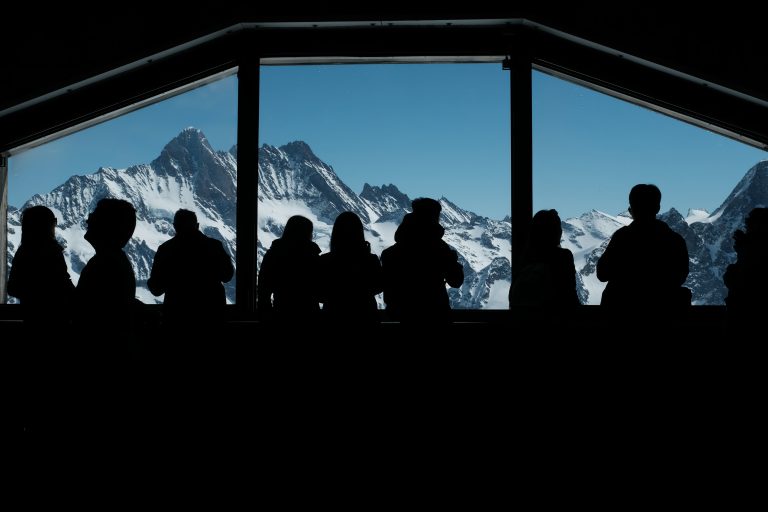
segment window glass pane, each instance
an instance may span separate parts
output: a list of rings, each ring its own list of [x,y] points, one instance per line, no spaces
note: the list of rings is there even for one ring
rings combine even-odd
[[[313,221],[315,242],[327,253],[332,225],[337,215],[346,210],[356,212],[363,222],[373,252],[377,254],[394,243],[394,233],[414,197],[438,198],[443,206],[441,222],[446,231],[443,239],[457,251],[466,273],[463,287],[449,290],[453,308],[507,308],[510,279],[511,197],[509,111],[509,74],[498,64],[415,64],[299,66],[262,66],[260,84],[260,147],[258,263],[282,230],[289,216],[299,213]]]
[[[722,278],[726,265],[735,259],[732,236],[735,229],[743,226],[744,218],[753,207],[768,205],[768,165],[764,161],[766,152],[700,128],[534,70],[533,77],[533,151],[534,157],[533,192],[534,210],[555,208],[564,221],[562,245],[574,253],[578,275],[577,279],[582,303],[599,304],[604,285],[595,277],[595,264],[614,231],[632,221],[628,213],[628,193],[636,183],[656,184],[662,192],[661,218],[686,239],[690,260],[690,274],[685,285],[693,290],[693,304],[706,305],[723,304],[727,293]]]
[[[146,303],[162,302],[163,297],[154,297],[145,286],[157,247],[173,235],[173,217],[176,210],[183,208],[195,211],[202,232],[223,242],[234,263],[235,251],[236,162],[235,155],[237,108],[237,78],[232,75],[211,83],[15,155],[9,159],[8,260],[10,264],[21,239],[20,212],[31,205],[46,205],[57,216],[56,238],[65,248],[64,254],[73,283],[77,283],[81,270],[95,252],[84,238],[87,217],[101,198],[110,197],[128,200],[137,211],[137,225],[133,237],[125,248],[137,278],[137,298]],[[235,279],[225,284],[228,303],[235,300]]]

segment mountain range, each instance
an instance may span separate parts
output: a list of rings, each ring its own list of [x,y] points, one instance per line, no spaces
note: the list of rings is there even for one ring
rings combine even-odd
[[[172,217],[178,208],[196,211],[202,232],[221,241],[234,261],[236,246],[235,218],[236,200],[237,146],[225,151],[215,151],[199,129],[187,128],[165,146],[154,161],[121,169],[102,167],[92,174],[73,176],[49,193],[33,195],[20,209],[39,204],[52,208],[58,220],[55,236],[65,248],[65,258],[74,283],[94,251],[84,239],[85,220],[101,198],[114,197],[129,200],[137,210],[137,228],[125,250],[134,267],[137,279],[137,297],[145,303],[162,302],[147,290],[146,283],[157,246],[173,235]],[[366,183],[359,195],[351,190],[337,175],[331,166],[321,161],[304,142],[296,141],[277,148],[265,144],[259,149],[257,265],[274,239],[279,237],[288,218],[301,213],[314,223],[314,239],[324,252],[328,250],[333,221],[342,211],[352,211],[360,216],[375,254],[394,243],[394,233],[402,218],[410,209],[410,198],[393,184],[374,186]],[[460,308],[506,308],[510,277],[511,226],[509,217],[496,221],[464,210],[446,198],[439,198],[442,207],[441,222],[446,229],[445,240],[457,250],[466,275],[464,286],[450,291],[452,306]],[[8,213],[8,250],[9,261],[20,241],[20,210],[10,206]],[[235,301],[235,280],[226,285],[228,302]]]
[[[221,241],[234,260],[236,245],[235,217],[236,201],[237,146],[225,151],[213,150],[202,131],[189,127],[169,142],[154,161],[121,169],[103,167],[90,174],[72,177],[47,194],[36,194],[21,207],[43,204],[52,209],[58,218],[57,239],[65,248],[65,255],[74,283],[94,250],[83,238],[86,218],[103,196],[129,200],[137,210],[137,230],[126,248],[137,277],[137,297],[145,303],[162,302],[145,289],[156,247],[173,235],[172,216],[179,207],[196,211],[202,232]],[[375,254],[394,243],[394,231],[410,208],[411,198],[393,184],[375,185],[365,184],[359,194],[350,189],[328,164],[319,159],[305,142],[297,141],[278,147],[264,145],[259,148],[257,264],[273,241],[280,236],[288,218],[299,213],[314,222],[314,239],[325,253],[328,249],[333,221],[342,211],[353,211],[361,218]],[[722,304],[726,293],[721,279],[726,266],[735,259],[731,236],[754,206],[768,206],[768,160],[754,165],[714,213],[690,209],[685,218],[674,208],[659,216],[685,238],[689,250],[691,271],[686,285],[692,289],[694,304]],[[453,308],[505,309],[511,277],[511,218],[491,219],[475,214],[441,196],[441,223],[445,228],[445,241],[457,251],[466,275],[463,287],[449,290]],[[593,209],[576,218],[564,219],[562,245],[573,252],[576,264],[578,294],[583,304],[598,304],[604,285],[595,278],[595,265],[614,231],[632,221],[627,213],[611,215]],[[8,251],[10,260],[20,240],[19,208],[8,207]],[[234,302],[235,280],[226,284],[228,301]]]
[[[768,207],[768,161],[761,161],[750,169],[718,208],[711,214],[703,210],[690,209],[685,217],[673,208],[659,215],[673,230],[681,234],[685,240],[688,248],[690,272],[685,285],[692,289],[694,305],[722,305],[727,294],[723,281],[723,275],[727,266],[735,260],[732,236],[736,229],[743,228],[744,220],[753,207]],[[606,284],[598,281],[595,274],[595,266],[606,247],[611,235],[619,228],[632,222],[627,212],[613,216],[593,209],[577,218],[568,219],[562,222],[563,232],[562,246],[573,251],[576,265],[579,296],[583,304],[599,304],[601,294]]]

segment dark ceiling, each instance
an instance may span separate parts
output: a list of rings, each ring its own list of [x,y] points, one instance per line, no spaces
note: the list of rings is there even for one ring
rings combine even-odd
[[[672,14],[645,8],[633,13],[592,13],[570,8],[545,12],[541,9],[439,10],[360,9],[356,12],[304,9],[299,16],[294,12],[266,12],[247,8],[225,9],[221,12],[199,11],[185,7],[183,12],[168,9],[147,11],[134,4],[124,4],[121,10],[107,15],[100,9],[81,14],[47,8],[44,17],[30,11],[16,13],[12,23],[4,22],[2,30],[3,52],[3,77],[0,88],[0,111],[41,95],[240,22],[364,20],[380,21],[416,19],[461,19],[524,18],[735,90],[768,101],[768,60],[764,57],[765,38],[762,20],[741,15],[737,18],[722,13]]]

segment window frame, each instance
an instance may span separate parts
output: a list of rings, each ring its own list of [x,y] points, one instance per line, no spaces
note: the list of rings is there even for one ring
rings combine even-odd
[[[254,318],[256,270],[259,74],[262,59],[335,63],[348,61],[391,62],[406,59],[425,62],[476,61],[503,56],[510,72],[512,267],[519,261],[532,211],[531,70],[538,69],[711,130],[763,149],[768,149],[768,128],[763,122],[768,113],[768,103],[523,19],[511,19],[434,21],[289,23],[242,23],[119,68],[113,72],[91,78],[0,113],[0,162],[15,152],[87,123],[95,123],[135,106],[235,67],[238,75],[237,274],[236,307],[240,318]],[[7,227],[7,167],[0,166],[0,221],[0,252],[6,255],[5,234]],[[0,267],[0,297],[5,298],[5,256]],[[467,312],[467,318],[492,318],[490,311]],[[0,318],[14,315],[2,304]]]

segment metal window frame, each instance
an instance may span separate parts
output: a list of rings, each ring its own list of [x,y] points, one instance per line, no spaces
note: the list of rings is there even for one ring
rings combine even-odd
[[[520,259],[532,208],[531,70],[541,70],[763,149],[768,148],[768,129],[763,121],[768,113],[768,102],[678,72],[523,19],[494,19],[486,20],[383,21],[274,23],[243,23],[66,87],[0,112],[0,160],[41,143],[199,85],[236,68],[238,75],[237,303],[240,314],[250,318],[255,312],[259,83],[259,70],[262,63],[274,64],[369,62],[491,62],[504,56],[511,72],[510,85],[512,236],[512,266]],[[0,253],[5,255],[7,166],[0,166]],[[5,299],[5,256],[0,264],[0,298]]]

